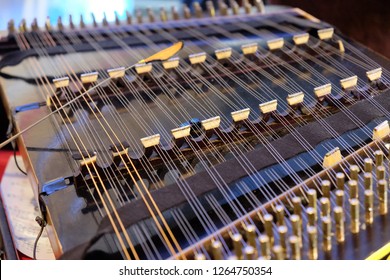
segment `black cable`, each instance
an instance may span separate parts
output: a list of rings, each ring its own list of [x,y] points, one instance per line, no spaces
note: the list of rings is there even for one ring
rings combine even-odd
[[[37,216],[35,219],[38,224],[41,228],[34,243],[33,250],[33,259],[36,260],[36,257],[37,245],[40,238],[47,223],[46,222],[42,217]]]
[[[25,175],[27,175],[27,173],[19,166],[16,155],[16,145],[13,145],[13,149],[14,153],[13,154],[15,163],[20,172],[24,174]]]
[[[36,254],[38,242],[40,238],[47,223],[46,222],[42,217],[37,216],[35,219],[35,220],[38,224],[40,226],[40,230],[38,234],[34,243],[33,250],[33,259],[36,260]],[[14,155],[14,160],[16,165],[19,170],[19,171],[25,175],[27,175],[27,173],[23,170],[22,170],[17,161],[16,152],[16,145],[13,145]]]
[[[40,238],[47,223],[45,219],[39,216],[38,215],[35,219],[35,220],[38,224],[40,226],[40,230],[38,234],[34,243],[33,250],[33,259],[36,260],[36,254],[38,242]],[[14,150],[13,156],[14,154],[14,160],[16,165],[20,172],[24,174],[24,175],[28,175],[27,174],[24,170],[22,170],[17,161],[16,154],[16,144],[14,144],[13,147],[13,152]],[[40,207],[41,209],[43,208],[41,207]]]
[[[18,76],[13,75],[5,73],[1,71],[0,72],[0,77],[2,77],[6,79],[12,79],[21,80],[29,84],[34,85],[44,85],[45,83],[46,82],[39,80],[41,79],[29,78]],[[50,81],[55,78],[51,76],[50,76],[47,77],[51,80]]]

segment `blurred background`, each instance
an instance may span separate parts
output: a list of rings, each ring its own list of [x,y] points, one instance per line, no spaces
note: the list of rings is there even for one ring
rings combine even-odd
[[[163,7],[170,9],[171,6],[176,6],[183,1],[179,0],[94,0],[0,0],[0,29],[5,29],[11,16],[18,24],[24,17],[29,24],[36,17],[41,24],[49,15],[54,25],[59,15],[62,17],[64,24],[68,24],[70,13],[74,18],[75,24],[82,13],[86,23],[92,23],[91,13],[94,13],[95,17],[98,22],[102,20],[105,12],[108,21],[115,21],[115,11],[122,20],[126,18],[125,10],[133,13],[136,9],[157,8]]]
[[[35,17],[42,26],[46,18],[50,16],[52,24],[56,23],[58,16],[61,16],[64,24],[69,23],[69,15],[72,14],[74,23],[78,23],[80,14],[82,14],[86,23],[90,23],[92,20],[91,13],[94,13],[95,17],[98,22],[102,20],[105,13],[108,21],[114,21],[116,11],[121,20],[125,20],[126,14],[126,10],[133,14],[138,9],[145,11],[147,7],[158,11],[160,7],[164,7],[169,11],[172,6],[176,6],[180,9],[181,3],[185,3],[191,7],[193,2],[198,2],[205,6],[206,0],[0,0],[0,30],[6,30],[8,20],[12,18],[17,25],[24,17],[29,24]],[[277,4],[295,7],[299,7],[317,17],[334,25],[338,28],[346,35],[358,41],[384,55],[390,57],[390,0],[265,0],[265,4]],[[240,4],[243,0],[236,0]],[[219,1],[213,0],[214,3]]]
[[[133,14],[140,9],[145,13],[147,7],[157,11],[164,6],[168,12],[175,5],[179,12],[182,2],[192,7],[192,3],[196,1],[205,6],[206,0],[0,0],[0,31],[6,30],[8,21],[13,18],[17,26],[24,17],[29,25],[35,17],[41,26],[49,15],[52,24],[55,25],[59,16],[61,16],[64,24],[68,24],[70,13],[73,17],[74,24],[78,24],[80,14],[82,14],[86,25],[92,21],[91,13],[94,13],[96,20],[101,23],[105,13],[108,21],[114,21],[116,11],[121,21],[125,20],[127,11]],[[298,7],[324,21],[331,23],[347,36],[390,58],[390,0],[384,0],[266,0],[264,4],[274,4]],[[0,103],[0,141],[4,139],[7,126],[4,110]],[[242,0],[236,0],[241,5]],[[219,1],[213,0],[214,4]]]

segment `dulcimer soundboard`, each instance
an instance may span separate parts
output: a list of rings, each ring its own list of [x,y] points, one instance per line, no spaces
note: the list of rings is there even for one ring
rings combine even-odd
[[[389,192],[389,175],[390,61],[344,36],[334,27],[297,8],[264,7],[262,1],[243,1],[242,7],[234,1],[218,1],[217,7],[209,0],[204,10],[197,2],[193,7],[138,11],[114,22],[92,20],[92,24],[71,20],[66,26],[60,17],[55,25],[48,19],[41,26],[35,19],[30,26],[24,20],[17,26],[11,19],[7,35],[0,39],[0,90],[21,153],[56,257],[66,259],[343,259],[388,258],[390,237]],[[179,44],[182,50],[159,61],[145,59]]]

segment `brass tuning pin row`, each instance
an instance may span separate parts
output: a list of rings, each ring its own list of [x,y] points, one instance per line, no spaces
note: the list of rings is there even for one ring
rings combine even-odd
[[[309,188],[304,191],[299,184],[294,189],[295,197],[290,199],[284,197],[277,205],[267,205],[265,209],[273,211],[268,213],[260,213],[259,207],[244,217],[252,219],[250,223],[238,228],[239,234],[231,235],[231,240],[225,243],[232,244],[233,251],[228,254],[229,258],[240,259],[298,259],[309,259],[328,258],[339,253],[339,246],[346,246],[360,237],[359,233],[373,227],[380,216],[384,217],[388,212],[388,187],[389,161],[387,157],[388,151],[374,149],[376,142],[372,142],[355,153],[364,156],[372,153],[372,157],[357,161],[355,156],[342,159],[343,163],[331,166],[305,182]],[[377,229],[382,230],[380,222]],[[320,177],[321,183],[317,184]],[[333,171],[329,172],[332,167]]]
[[[216,17],[216,11],[213,1],[206,1],[206,11],[203,11],[199,2],[194,2],[193,7],[194,17],[201,18],[205,16],[212,17]],[[220,16],[226,16],[230,14],[237,15],[240,13],[240,7],[236,1],[232,0],[230,2],[230,8],[231,12],[229,12],[229,6],[222,0],[217,1]],[[259,13],[264,13],[265,11],[263,0],[255,0],[252,5],[250,0],[244,0],[242,3],[242,11],[249,15],[254,9]],[[175,6],[171,6],[171,13],[170,18],[164,7],[161,7],[159,11],[159,19],[161,22],[165,22],[171,19],[176,20],[180,20],[180,15]],[[154,22],[158,20],[152,9],[148,8],[146,14],[149,22]],[[192,18],[192,14],[190,8],[184,4],[183,9],[183,18],[188,19]],[[144,21],[143,14],[141,10],[137,10],[135,14],[136,22],[141,25]],[[15,25],[14,20],[10,20],[8,23],[8,31],[11,35],[17,31]],[[61,15],[57,20],[57,29],[62,32],[65,28]],[[124,22],[128,25],[133,24],[132,15],[126,10],[126,18]],[[19,32],[27,32],[26,20],[22,20],[19,26]],[[80,15],[79,28],[81,29],[86,28],[87,25],[83,16],[84,15]],[[35,18],[31,25],[31,31],[39,31],[38,21]],[[121,21],[118,12],[114,12],[115,18],[113,23],[117,26],[121,25]],[[72,15],[70,14],[68,28],[72,30],[76,29],[76,25],[73,21]],[[45,29],[49,31],[53,29],[49,18],[47,18],[44,25]],[[91,23],[92,27],[98,27],[95,15],[91,12]],[[105,27],[109,26],[109,23],[105,14],[104,14],[101,25]],[[374,75],[375,74],[370,74],[370,77]]]
[[[359,238],[359,233],[365,230],[375,222],[377,216],[385,216],[388,212],[388,183],[389,163],[383,151],[379,150],[374,153],[374,158],[366,158],[358,164],[352,163],[337,172],[326,175],[319,185],[315,183],[312,187],[299,194],[303,196],[296,196],[291,199],[288,204],[279,203],[270,207],[273,212],[265,213],[256,212],[252,217],[250,223],[241,222],[236,233],[230,233],[230,239],[225,242],[231,248],[230,252],[223,251],[220,242],[212,241],[209,248],[211,258],[217,259],[223,257],[231,259],[274,259],[278,260],[287,259],[315,259],[333,256],[338,245],[347,244],[346,240]]]

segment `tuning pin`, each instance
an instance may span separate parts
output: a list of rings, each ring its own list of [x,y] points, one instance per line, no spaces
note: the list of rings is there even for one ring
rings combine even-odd
[[[274,259],[279,260],[283,260],[285,259],[285,255],[281,246],[280,245],[276,245],[272,247],[272,252],[274,256]]]
[[[257,256],[256,249],[254,247],[250,246],[245,246],[244,251],[245,255],[247,260],[253,260],[257,258]]]
[[[243,4],[242,5],[244,8],[246,14],[250,14],[252,10],[252,6],[249,2],[248,0],[243,0]]]
[[[245,227],[245,232],[247,243],[251,246],[256,250],[257,247],[256,242],[256,227],[254,225],[250,224]]]
[[[378,166],[376,168],[376,174],[377,180],[380,180],[385,179],[385,171],[386,171],[384,166],[382,165]]]
[[[201,7],[199,3],[200,2],[195,2],[193,3],[193,7],[195,14],[196,18],[202,18],[203,16],[203,12]]]
[[[24,19],[23,18],[19,25],[19,31],[22,32],[26,32],[27,30],[26,20]]]
[[[120,25],[120,21],[119,16],[117,11],[114,12],[115,18],[115,25],[118,26]]]
[[[261,249],[261,254],[263,258],[263,259],[270,260],[271,258],[271,245],[270,240],[268,236],[269,235],[260,235],[259,240],[260,245]]]
[[[373,168],[373,160],[370,158],[365,158],[364,161],[364,171],[369,173],[372,172]]]
[[[93,13],[91,13],[92,25],[93,27],[97,27],[98,26],[96,21],[95,14]]]
[[[15,26],[14,21],[12,18],[8,23],[8,33],[11,34],[15,33]]]
[[[60,15],[57,20],[57,27],[59,31],[63,31],[64,30],[64,26],[62,21],[62,17]]]
[[[231,5],[232,11],[234,15],[238,15],[239,13],[239,8],[240,8],[236,1],[231,1]]]
[[[139,8],[136,12],[137,23],[141,24],[143,21],[142,12]]]
[[[340,172],[336,174],[336,183],[337,189],[342,190],[344,190],[345,177],[344,173],[342,173]]]
[[[350,199],[350,204],[351,222],[351,231],[354,235],[355,234],[359,232],[360,223],[359,218],[359,200],[357,199]]]
[[[222,252],[222,245],[220,241],[213,241],[211,245],[212,253],[214,261],[215,260],[221,260],[223,259]]]
[[[288,229],[287,227],[283,225],[284,226],[279,226],[278,229],[279,239],[279,243],[283,249],[286,254],[287,248],[287,244],[286,246],[287,239],[287,235]]]
[[[326,217],[330,215],[330,201],[327,197],[323,197],[320,199],[321,211],[321,215],[322,217]]]
[[[309,237],[309,249],[308,256],[310,260],[314,260],[318,259],[318,241],[317,230],[316,226],[308,226],[307,230]]]
[[[132,17],[129,11],[126,10],[126,23],[129,25],[133,24],[132,23]]]
[[[302,210],[301,202],[301,198],[296,196],[292,198],[293,207],[293,211],[295,215],[301,216]]]
[[[300,217],[296,215],[291,215],[290,217],[290,221],[292,225],[292,229],[293,235],[297,236],[299,239],[300,248],[302,245],[302,231]]]
[[[360,171],[359,167],[356,165],[351,165],[350,168],[350,176],[351,180],[355,180],[358,181],[358,175]]]
[[[301,259],[301,255],[299,242],[299,238],[296,236],[292,236],[289,238],[289,242],[291,250],[291,259],[295,260],[299,260]]]
[[[95,27],[96,28],[98,26],[94,13],[91,13],[92,23],[94,28]]]
[[[164,7],[161,7],[160,10],[160,19],[162,22],[166,22],[168,19],[167,13]]]
[[[365,200],[364,198],[365,212],[365,219],[367,224],[371,224],[373,223],[373,219],[374,201],[374,195],[372,190],[365,190],[364,194]]]
[[[344,207],[344,191],[342,190],[336,190],[335,194],[336,196],[336,205],[340,207]]]
[[[285,225],[285,211],[283,206],[282,205],[278,205],[275,207],[277,219],[277,224],[278,226],[282,226]]]
[[[215,8],[213,2],[214,1],[207,1],[206,4],[207,10],[210,17],[215,17]]]
[[[331,220],[329,216],[325,216],[327,217],[322,217],[322,222],[323,240],[323,250],[327,252],[328,252],[331,250],[332,246],[332,241],[331,236],[332,232],[331,227],[332,229],[332,224]]]
[[[316,211],[313,207],[309,207],[306,209],[306,213],[308,218],[308,224],[311,226],[315,226],[316,224],[317,218]]]
[[[226,3],[223,2],[225,1],[219,1],[218,4],[219,12],[221,16],[227,16],[228,14],[228,7]]]
[[[317,194],[315,190],[314,189],[310,189],[307,191],[308,201],[308,206],[314,209],[315,220],[317,220]]]
[[[323,197],[325,197],[329,199],[330,199],[331,184],[329,180],[323,180],[321,183],[321,188]]]
[[[85,28],[85,24],[82,13],[80,16],[80,27],[81,29]]]
[[[45,28],[47,31],[51,31],[52,27],[51,26],[50,17],[47,17],[45,23]]]
[[[350,197],[351,198],[355,198],[357,199],[359,195],[358,192],[358,182],[355,180],[352,180],[348,181],[348,182]]]
[[[372,190],[373,182],[373,178],[372,173],[367,173],[367,172],[363,174],[364,182],[364,186],[367,191],[369,189]]]
[[[269,238],[269,241],[271,245],[272,246],[274,242],[273,229],[273,216],[269,214],[265,214],[263,218],[264,219],[264,223],[265,233]]]
[[[303,224],[302,223],[302,213],[301,198],[299,197],[294,197],[292,198],[293,208],[293,213],[298,216],[300,217],[301,224],[301,228]]]
[[[379,214],[382,215],[386,215],[388,211],[388,199],[387,184],[386,180],[381,180],[377,182],[377,188],[379,203]]]
[[[344,219],[344,209],[341,207],[339,206],[335,206],[333,212],[334,212],[335,226],[336,233],[335,234],[337,242],[344,242],[345,238]]]
[[[103,14],[102,26],[103,24],[104,27],[108,27],[109,25],[106,15],[105,11]]]
[[[154,21],[155,23],[155,16],[153,10],[151,8],[147,8],[147,13],[149,20],[149,22],[153,23]]]
[[[183,8],[183,14],[185,19],[190,19],[191,17],[191,12],[188,6],[186,5],[184,5]]]
[[[39,30],[39,28],[38,23],[36,18],[34,18],[31,24],[31,27],[32,31],[36,31],[35,32]]]
[[[374,154],[375,154],[375,164],[376,166],[380,166],[383,165],[384,153],[380,150],[376,150]]]
[[[254,3],[258,12],[260,13],[264,13],[265,11],[265,9],[264,4],[262,0],[255,0]]]
[[[242,235],[238,233],[237,233],[233,235],[232,234],[231,239],[233,244],[234,252],[236,256],[237,259],[239,260],[243,259],[243,251],[242,253],[243,248],[242,241],[243,243],[242,236]]]
[[[180,18],[180,16],[178,12],[177,11],[175,6],[173,6],[171,7],[172,19],[175,20],[179,20]]]
[[[75,29],[75,26],[73,22],[72,15],[69,15],[69,25],[70,29],[73,29],[71,30]]]

